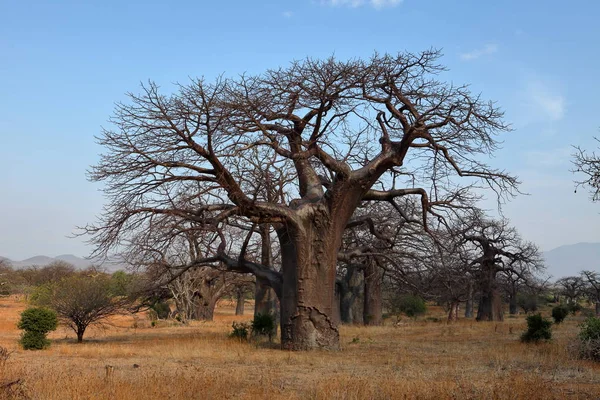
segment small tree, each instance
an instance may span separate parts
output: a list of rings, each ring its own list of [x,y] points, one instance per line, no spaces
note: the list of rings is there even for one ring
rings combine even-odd
[[[548,319],[542,317],[541,314],[535,314],[527,317],[527,330],[522,334],[521,339],[522,342],[534,342],[536,343],[542,340],[550,340],[552,335],[551,328],[552,322]]]
[[[112,295],[111,289],[111,281],[104,273],[93,276],[82,273],[62,280],[52,286],[52,290],[46,301],[48,306],[55,310],[59,318],[76,333],[78,342],[82,343],[84,334],[88,326],[101,321],[110,316],[120,313],[126,304],[126,299]]]
[[[43,349],[49,346],[50,342],[46,337],[47,333],[56,329],[58,324],[57,316],[55,312],[49,309],[34,307],[36,308],[29,308],[21,313],[21,318],[17,325],[18,328],[25,331],[22,336],[20,342],[24,349]]]

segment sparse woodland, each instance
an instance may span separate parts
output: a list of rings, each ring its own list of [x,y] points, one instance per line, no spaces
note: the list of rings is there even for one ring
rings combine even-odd
[[[600,274],[588,270],[557,280],[547,276],[538,246],[521,236],[508,220],[480,210],[480,198],[492,195],[500,204],[519,194],[519,179],[508,170],[486,164],[510,128],[498,106],[463,85],[446,82],[438,50],[419,53],[375,54],[369,59],[306,59],[259,74],[194,80],[167,94],[151,81],[117,105],[109,125],[97,138],[104,151],[89,173],[90,180],[103,183],[107,203],[97,222],[80,229],[94,247],[94,257],[121,257],[130,268],[110,275],[97,267],[81,272],[66,263],[17,269],[0,260],[0,382],[0,398],[309,398],[313,399],[466,398],[593,399],[600,395],[600,335],[595,339],[594,317],[600,317]],[[49,335],[52,345],[40,355],[19,349],[18,314],[30,305],[44,306],[56,312],[62,327]],[[584,178],[578,182],[598,201],[599,163],[596,154],[577,148],[573,163]],[[245,329],[267,314],[278,326],[267,340],[254,332],[231,335],[231,326]],[[546,328],[537,345],[520,341],[530,316]],[[555,324],[543,318],[570,313]],[[590,327],[584,340],[578,324]]]

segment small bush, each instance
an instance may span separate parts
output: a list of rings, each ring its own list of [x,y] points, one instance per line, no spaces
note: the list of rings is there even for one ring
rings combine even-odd
[[[233,322],[232,327],[233,330],[228,337],[237,339],[241,341],[243,340],[246,341],[248,340],[248,335],[251,328],[250,324],[247,323]]]
[[[412,318],[416,318],[417,316],[425,314],[427,308],[425,302],[421,297],[412,295],[402,295],[393,300],[391,305],[392,311],[396,314],[402,313]]]
[[[46,339],[46,334],[40,332],[30,331],[25,331],[21,336],[20,343],[24,350],[40,350],[50,347],[50,340]]]
[[[50,341],[46,337],[47,333],[53,330],[55,330],[58,324],[58,320],[55,312],[44,308],[29,308],[21,313],[21,318],[17,325],[18,328],[26,331],[21,335],[20,343],[24,349],[42,349],[46,348],[50,345]]]
[[[32,307],[27,309],[21,313],[21,318],[17,325],[18,328],[26,331],[35,332],[39,332],[45,334],[56,329],[58,324],[57,314],[53,311],[45,308]]]
[[[578,349],[579,357],[585,359],[600,361],[600,318],[594,317],[590,317],[583,322],[580,326],[580,331],[578,335],[578,341],[577,345]]]
[[[257,335],[268,336],[270,341],[275,332],[275,320],[274,316],[268,313],[264,314],[259,313],[255,317],[251,323],[252,334]]]
[[[560,324],[567,317],[569,313],[569,309],[563,305],[557,305],[559,306],[555,306],[552,310],[552,317],[554,320],[555,324]]]
[[[550,340],[552,335],[551,328],[552,322],[548,319],[542,317],[541,314],[535,314],[527,317],[527,329],[521,336],[521,341],[529,343],[530,342],[534,342],[536,343],[542,340]]]
[[[600,340],[600,318],[596,317],[592,317],[585,320],[580,326],[580,331],[578,335],[579,339],[584,340]]]

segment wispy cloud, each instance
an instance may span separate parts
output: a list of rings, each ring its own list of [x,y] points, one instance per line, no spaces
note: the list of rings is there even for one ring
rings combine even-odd
[[[291,18],[293,16],[293,12],[289,11],[285,11],[281,14],[286,18]]]
[[[345,7],[356,8],[368,5],[378,10],[385,8],[393,7],[397,6],[403,2],[403,0],[321,0],[320,4],[329,6],[340,7]]]
[[[540,117],[554,121],[559,121],[564,117],[565,111],[565,98],[540,81],[533,81],[528,83],[526,91],[526,101],[530,109]]]
[[[470,52],[460,54],[461,59],[468,61],[477,59],[483,56],[494,54],[498,51],[498,46],[495,44],[486,44],[483,48],[474,50]]]

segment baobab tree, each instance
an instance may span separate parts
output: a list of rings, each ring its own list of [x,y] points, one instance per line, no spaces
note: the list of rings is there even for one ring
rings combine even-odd
[[[445,69],[437,63],[441,53],[431,50],[417,54],[375,55],[368,60],[309,59],[261,74],[230,79],[219,78],[211,84],[201,78],[179,87],[177,93],[164,96],[153,82],[142,88],[142,94],[129,94],[129,102],[117,105],[110,128],[103,131],[99,141],[106,151],[91,171],[91,180],[104,182],[108,203],[99,223],[86,228],[97,248],[95,255],[106,254],[149,225],[157,215],[167,215],[220,229],[234,218],[249,224],[269,224],[276,229],[281,255],[281,272],[274,271],[256,262],[244,261],[244,252],[227,254],[228,245],[222,241],[217,252],[196,263],[233,261],[269,282],[281,300],[281,346],[296,350],[339,348],[339,331],[332,318],[338,252],[346,226],[356,210],[365,201],[389,201],[404,196],[419,196],[422,206],[422,218],[452,205],[455,186],[448,183],[460,176],[466,186],[490,187],[502,196],[514,194],[518,181],[503,171],[493,169],[480,161],[497,148],[497,134],[509,129],[496,105],[470,93],[469,88],[441,82],[437,76]],[[292,173],[274,181],[273,191],[285,195],[272,201],[255,195],[254,187],[266,184],[257,171],[282,166]]]
[[[578,303],[580,297],[585,294],[585,282],[583,277],[577,276],[571,276],[567,277],[564,277],[556,281],[557,286],[560,294],[567,298],[567,303],[572,305]]]
[[[595,313],[597,317],[600,317],[600,274],[596,272],[585,270],[581,272],[581,276],[585,283],[585,289],[588,295],[595,303]]]
[[[479,211],[469,217],[459,221],[455,233],[461,236],[467,246],[471,246],[470,252],[472,253],[470,264],[477,282],[479,294],[479,305],[476,320],[481,321],[503,321],[503,309],[498,278],[498,274],[502,272],[520,276],[522,280],[527,280],[529,275],[543,270],[543,264],[537,247],[532,243],[523,241],[514,228],[510,226],[507,220],[493,220],[486,218]]]

